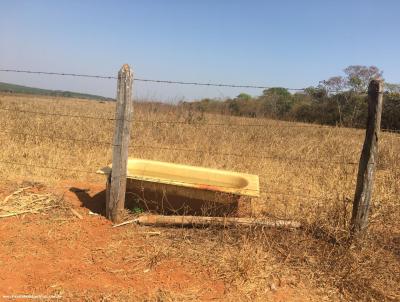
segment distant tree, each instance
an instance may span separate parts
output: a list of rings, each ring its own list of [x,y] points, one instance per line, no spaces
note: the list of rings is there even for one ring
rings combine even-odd
[[[380,71],[378,67],[374,66],[352,65],[344,69],[345,77],[339,76],[335,76],[320,82],[321,85],[326,89],[327,93],[331,96],[330,100],[335,102],[338,113],[339,119],[338,123],[341,125],[346,124],[352,125],[356,118],[357,113],[362,103],[352,94],[358,94],[365,93],[369,84],[370,80],[382,77],[382,71]],[[349,93],[345,91],[349,89]]]
[[[391,129],[395,129],[400,130],[400,94],[392,93],[393,94],[386,95],[383,103],[382,124],[382,128]]]
[[[258,99],[262,104],[262,110],[266,116],[276,117],[281,118],[285,117],[290,110],[292,105],[292,96],[290,92],[286,88],[278,87],[273,87],[275,88],[270,88],[263,91],[263,95]]]
[[[245,93],[241,93],[235,98],[243,100],[248,100],[252,99],[251,95]]]
[[[336,76],[320,82],[325,88],[327,92],[336,93],[340,91],[343,91],[348,85],[348,81],[344,78],[341,76]]]
[[[383,71],[380,71],[378,67],[374,66],[368,66],[370,67],[359,65],[351,65],[344,69],[344,73],[346,74],[346,78],[347,84],[352,90],[359,93],[366,92],[369,82],[373,79],[377,79],[382,77]]]
[[[228,106],[229,112],[233,115],[239,115],[240,113],[240,108],[239,104],[237,100],[228,100]]]
[[[327,88],[320,84],[316,87],[311,86],[307,88],[304,89],[304,93],[309,96],[310,96],[315,99],[322,99],[327,96]]]
[[[382,72],[375,66],[352,65],[344,69],[344,75],[332,77],[320,82],[318,86],[307,88],[292,95],[286,88],[276,87],[265,89],[259,97],[253,97],[245,93],[241,93],[232,99],[205,99],[190,103],[190,107],[199,111],[250,117],[263,117],[333,125],[340,125],[348,127],[365,127],[365,123],[368,113],[368,106],[367,97],[365,93],[370,80],[382,76]],[[382,121],[382,127],[387,129],[400,130],[400,84],[386,83],[383,106]],[[183,101],[181,104],[186,105]]]
[[[385,83],[385,89],[388,93],[399,94],[400,94],[400,84],[389,83]]]
[[[335,76],[330,78],[326,80],[321,81],[320,84],[326,88],[328,92],[335,93],[345,90],[349,89],[354,92],[359,93],[366,92],[369,82],[373,79],[381,78],[383,73],[378,67],[374,66],[352,65],[344,69],[345,77],[341,76]]]
[[[342,107],[344,106],[343,102],[340,101],[344,99],[344,103],[347,103],[347,98],[345,94],[343,98],[338,97],[338,94],[343,93],[343,92],[349,85],[348,81],[344,78],[341,76],[336,76],[320,82],[325,88],[327,92],[328,96],[333,94],[332,100],[334,100],[336,104],[338,112],[339,118],[339,124],[342,125],[343,123],[343,115],[342,111],[343,111]]]
[[[273,96],[290,97],[291,95],[289,91],[285,88],[279,87],[272,87],[274,88],[270,88],[263,91],[263,95],[266,96]]]

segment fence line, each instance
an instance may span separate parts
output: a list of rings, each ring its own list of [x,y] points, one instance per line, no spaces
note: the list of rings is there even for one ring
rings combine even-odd
[[[152,149],[157,150],[180,151],[222,156],[247,157],[261,159],[281,160],[286,161],[301,162],[318,164],[331,165],[358,165],[358,162],[352,162],[326,161],[310,160],[292,157],[278,156],[259,156],[246,154],[242,154],[221,152],[202,150],[182,148],[175,148],[159,146],[149,145],[144,145],[130,144],[129,147],[131,148]],[[108,146],[113,146],[113,144],[109,142],[104,141],[100,141],[81,139],[69,138],[46,135],[33,134],[29,133],[19,132],[6,130],[2,129],[3,133],[6,133],[12,135],[30,136],[34,137],[47,138],[53,140],[71,141],[80,142],[84,142],[96,144],[102,144]]]
[[[184,121],[168,121],[146,120],[142,120],[138,119],[133,121],[139,123],[162,124],[183,124],[197,126],[217,126],[238,127],[236,128],[245,127],[256,127],[291,128],[300,128],[317,129],[351,130],[360,130],[365,131],[365,128],[359,128],[343,127],[331,125],[325,125],[315,124],[301,125],[275,124],[277,125],[265,124],[241,124],[219,123],[206,123],[202,122],[200,123]],[[380,131],[391,133],[400,133],[400,130],[390,129],[386,129],[384,128]],[[279,120],[287,123],[292,123],[291,121],[287,121]],[[242,116],[236,116],[239,117],[244,117]]]
[[[200,125],[201,127],[202,125],[209,126],[218,126],[241,127],[268,127],[291,128],[323,128],[328,129],[335,128],[346,129],[344,128],[339,127],[324,125],[281,125],[259,124],[241,124],[219,123],[208,123],[202,122],[200,123],[184,121],[169,121],[147,120],[142,120],[139,119],[134,121],[140,123],[163,124],[186,124],[196,126]]]
[[[235,88],[242,88],[263,89],[267,89],[274,88],[274,86],[247,85],[240,85],[232,84],[218,83],[190,82],[182,81],[164,80],[152,79],[138,78],[134,78],[134,81],[145,82],[172,84],[188,85],[201,86],[224,87]],[[0,72],[6,72],[21,73],[32,74],[51,75],[64,76],[83,77],[87,78],[108,79],[118,79],[118,77],[112,76],[97,75],[81,74],[73,73],[57,72],[35,71],[28,70],[10,69],[0,69]],[[295,91],[303,91],[305,88],[295,88],[281,87],[288,90]]]
[[[72,141],[80,142],[84,142],[96,144],[101,144],[109,146],[112,146],[113,144],[109,142],[103,141],[98,141],[82,139],[68,138],[58,137],[54,136],[46,135],[35,134],[22,132],[10,131],[6,129],[2,129],[2,133],[13,135],[27,136],[36,137],[45,138],[53,140]]]
[[[383,94],[383,82],[379,80],[370,81],[368,92],[369,101],[368,116],[369,120],[360,162],[340,161],[327,161],[311,160],[281,156],[259,156],[244,154],[226,153],[202,150],[145,145],[129,145],[129,135],[131,119],[130,115],[132,104],[132,85],[133,77],[129,65],[125,64],[121,69],[117,77],[113,76],[50,72],[10,69],[0,69],[1,72],[14,72],[32,74],[67,76],[106,79],[118,79],[117,100],[117,110],[118,118],[110,118],[43,112],[5,108],[0,108],[0,110],[44,115],[116,121],[115,135],[115,144],[106,144],[113,146],[113,174],[107,178],[107,194],[106,211],[114,208],[118,210],[124,207],[126,189],[125,185],[128,154],[129,147],[197,153],[213,155],[232,156],[295,162],[304,162],[316,164],[327,164],[359,166],[356,194],[353,204],[352,231],[357,232],[366,227],[370,200],[373,184],[373,176],[376,164],[375,157],[377,150],[377,139],[380,129]],[[275,88],[270,86],[241,85],[218,83],[190,82],[136,78],[135,81],[172,84],[221,87],[266,89]],[[92,171],[57,167],[52,167],[34,164],[27,164],[4,160],[0,160],[0,163],[6,164],[83,173],[97,173]],[[266,191],[262,194],[277,194],[285,196],[293,196],[314,199],[327,198],[308,195],[293,194],[285,192]],[[105,143],[89,140],[62,138],[67,141],[83,141],[93,143]],[[169,123],[164,121],[139,120],[138,122],[152,123]],[[188,121],[171,121],[170,123],[181,124],[193,124]],[[118,222],[117,211],[115,216],[106,214],[114,222]],[[293,88],[281,87],[288,90],[303,91],[306,88]],[[246,127],[267,127],[263,124],[255,125],[247,124]],[[229,124],[209,123],[215,126],[233,126]],[[160,178],[144,178],[150,181],[160,181]],[[328,92],[345,92],[342,90],[334,90],[324,89]],[[116,178],[120,178],[124,181],[117,185]],[[399,130],[382,129],[397,133]],[[31,135],[26,133],[19,133],[19,135]],[[46,137],[45,135],[36,135],[31,136]],[[111,197],[115,202],[109,203]],[[194,185],[205,185],[191,182]],[[207,123],[201,123],[197,125],[207,125]],[[300,125],[309,128],[313,126]],[[53,136],[47,138],[58,139]],[[298,124],[292,127],[301,127]],[[224,186],[218,186],[222,188],[229,188]],[[112,186],[110,195],[110,183]],[[248,191],[260,191],[252,189]],[[325,128],[323,125],[318,127]]]
[[[349,129],[366,130],[362,128],[351,128],[326,125],[311,124],[307,125],[289,125],[277,124],[273,125],[269,124],[242,124],[220,123],[197,123],[186,121],[164,121],[152,120],[134,119],[133,122],[135,123],[160,124],[174,124],[200,126],[211,126],[234,127],[238,128],[243,127],[265,127],[276,128],[274,127],[283,128],[297,128],[320,129],[326,129],[345,130]],[[90,119],[112,121],[119,120],[114,118],[101,117],[81,115],[75,115],[59,113],[54,113],[35,111],[25,110],[10,108],[0,108],[1,111],[16,112],[30,114],[44,115],[75,118]],[[400,133],[400,130],[389,129],[385,129],[385,128],[380,131],[391,133]]]
[[[90,119],[103,120],[114,121],[117,119],[113,118],[108,118],[92,116],[75,115],[58,113],[42,112],[26,110],[15,109],[9,108],[0,108],[0,110],[4,111],[15,112],[25,113],[29,114],[44,115],[54,116],[63,117],[68,117],[77,118]]]
[[[145,145],[133,145],[129,147],[148,149],[156,149],[174,151],[180,151],[198,153],[203,153],[213,155],[229,156],[240,157],[247,157],[261,159],[283,160],[288,161],[301,162],[321,164],[326,164],[331,165],[329,164],[346,165],[358,165],[358,162],[346,162],[324,161],[310,160],[297,158],[293,158],[281,156],[260,156],[245,154],[225,153],[210,151],[192,149],[180,148],[173,148],[157,146]]]
[[[290,91],[304,91],[308,88],[313,86],[306,87],[302,88],[296,88],[276,86],[264,85],[233,84],[222,83],[208,82],[194,82],[171,80],[150,79],[138,77],[132,80],[139,82],[149,82],[153,83],[174,84],[182,85],[203,86],[217,87],[240,88],[260,89],[283,88]],[[37,74],[42,75],[46,75],[67,76],[89,78],[104,79],[108,79],[117,80],[119,77],[108,75],[80,74],[78,73],[56,72],[40,71],[27,70],[19,69],[9,69],[1,68],[0,72],[13,73]],[[348,92],[348,90],[342,89],[327,89],[323,89],[328,92],[338,93],[343,92]]]
[[[279,125],[257,124],[241,124],[219,123],[195,123],[187,121],[166,121],[150,120],[136,119],[132,121],[138,123],[161,124],[183,124],[199,126],[213,126],[246,127],[271,127],[294,128],[320,128],[329,129],[333,128],[338,129],[345,129],[345,128],[323,125]],[[0,106],[0,110],[4,111],[24,113],[30,114],[45,115],[76,118],[89,119],[101,120],[112,121],[118,120],[114,118],[101,117],[80,115],[75,115],[59,113],[54,113],[35,111],[26,110],[11,108],[1,108]]]

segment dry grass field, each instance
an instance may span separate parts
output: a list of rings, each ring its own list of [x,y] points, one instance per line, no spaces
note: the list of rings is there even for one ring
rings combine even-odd
[[[134,104],[134,119],[130,156],[179,163],[251,173],[260,175],[261,197],[252,201],[252,215],[298,220],[305,226],[300,230],[252,229],[158,229],[134,226],[112,229],[104,217],[89,215],[84,207],[78,209],[85,219],[79,220],[61,207],[52,214],[36,214],[0,219],[0,235],[4,244],[0,249],[0,266],[18,264],[25,277],[18,275],[18,269],[3,270],[0,274],[0,295],[28,292],[61,294],[66,300],[107,301],[127,301],[131,300],[164,301],[210,300],[241,301],[400,301],[400,135],[383,133],[381,139],[369,233],[360,243],[349,246],[347,232],[358,166],[364,135],[363,130],[312,125],[278,121],[203,114],[185,111],[177,107],[147,103]],[[1,111],[0,128],[1,152],[0,157],[1,197],[29,182],[47,192],[64,192],[65,203],[77,197],[67,188],[89,189],[88,195],[103,191],[104,178],[92,172],[111,162],[111,148],[114,120],[114,104],[83,100],[19,95],[0,95]],[[51,263],[54,271],[41,266],[33,267],[33,254]],[[18,248],[30,250],[31,256],[18,253]],[[59,258],[66,258],[77,262],[67,265]],[[55,277],[60,270],[65,273],[63,278]],[[158,235],[150,236],[148,231],[155,231]],[[89,265],[86,258],[96,259]],[[83,252],[81,261],[75,256]],[[48,275],[39,275],[42,268]],[[53,114],[35,114],[31,112],[41,112]],[[76,116],[87,116],[96,118],[81,118]]]

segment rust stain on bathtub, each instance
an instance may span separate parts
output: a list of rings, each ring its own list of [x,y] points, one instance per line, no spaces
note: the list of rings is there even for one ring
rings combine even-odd
[[[200,189],[202,189],[214,191],[220,191],[221,189],[221,187],[217,186],[208,185],[204,184],[199,184],[194,186]]]

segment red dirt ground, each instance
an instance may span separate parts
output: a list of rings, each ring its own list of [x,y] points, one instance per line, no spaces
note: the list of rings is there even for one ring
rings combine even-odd
[[[0,300],[7,295],[61,295],[63,300],[78,301],[120,301],[155,300],[159,301],[170,300],[224,300],[226,285],[206,271],[207,269],[196,264],[184,262],[174,255],[166,257],[154,246],[149,245],[145,234],[146,228],[133,226],[112,228],[111,223],[102,216],[89,214],[89,209],[93,212],[101,212],[104,201],[104,184],[91,184],[79,182],[62,182],[53,192],[64,195],[65,200],[72,205],[84,218],[80,219],[72,215],[66,217],[50,211],[42,214],[32,214],[9,218],[0,219]],[[283,287],[270,292],[265,298],[269,301],[310,301],[292,289]],[[15,187],[1,188],[0,199],[12,192]]]

